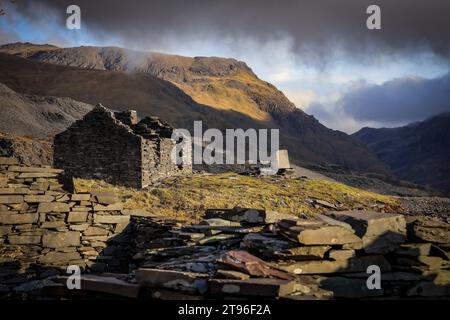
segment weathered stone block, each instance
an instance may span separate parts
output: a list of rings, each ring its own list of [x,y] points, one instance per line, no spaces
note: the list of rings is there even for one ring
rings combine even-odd
[[[396,249],[399,245],[405,241],[406,233],[406,222],[403,215],[397,214],[382,213],[370,211],[341,211],[337,212],[329,212],[328,215],[340,221],[342,221],[351,225],[357,235],[362,238],[364,250],[368,253],[387,253]]]
[[[89,226],[90,225],[86,223],[84,224],[72,224],[69,226],[70,230],[78,231],[82,231],[86,230]]]
[[[21,179],[34,178],[57,178],[58,176],[59,175],[55,173],[51,173],[43,172],[42,173],[36,172],[31,172],[29,173],[20,173],[17,178]]]
[[[290,264],[280,264],[279,268],[283,270],[297,274],[318,274],[335,273],[358,272],[365,272],[370,265],[378,265],[382,271],[389,271],[391,267],[388,261],[382,256],[363,256],[361,257],[353,257],[348,260],[332,261],[303,261]]]
[[[62,171],[64,170],[47,167],[36,167],[18,166],[8,166],[8,171],[16,172],[33,173],[51,173],[58,174],[64,172]]]
[[[64,263],[70,261],[82,259],[79,253],[77,252],[67,252],[69,253],[51,251],[44,255],[40,256],[39,261],[40,263],[45,264],[51,264]]]
[[[110,204],[114,204],[120,202],[119,198],[117,196],[114,192],[108,192],[94,191],[90,194],[94,197],[94,201],[98,202],[98,203],[106,205]]]
[[[383,213],[370,211],[337,211],[335,212],[329,212],[328,215],[340,221],[350,224],[355,231],[355,232],[359,237],[370,236],[377,236],[389,233],[397,233],[402,235],[406,235],[406,222],[404,216],[400,214]]]
[[[221,279],[213,279],[208,281],[209,288],[209,292],[214,295],[239,296],[279,297],[288,295],[294,292],[295,288],[295,282],[286,280],[258,278],[243,280]]]
[[[90,201],[91,197],[91,194],[87,193],[85,194],[81,194],[81,193],[79,194],[72,194],[71,196],[71,200],[74,201]]]
[[[9,213],[4,212],[0,213],[0,223],[5,224],[24,224],[35,223],[38,221],[38,217],[39,217],[37,213],[25,214]]]
[[[347,260],[355,256],[355,251],[353,250],[343,250],[333,249],[335,250],[330,250],[329,254],[329,258],[335,260]]]
[[[23,202],[24,201],[24,197],[21,195],[0,195],[0,204],[18,204]]]
[[[44,229],[51,229],[56,228],[65,227],[66,225],[64,221],[47,221],[43,223],[42,223],[40,227]]]
[[[145,268],[141,268],[136,271],[136,279],[140,285],[143,285],[153,287],[160,287],[183,290],[188,291],[206,291],[206,274],[186,272],[182,272],[169,270],[165,270]]]
[[[82,275],[81,280],[81,286],[82,290],[88,290],[88,291],[105,293],[123,297],[134,298],[138,297],[139,293],[139,286],[110,276],[106,277],[105,276],[87,275]],[[59,281],[64,284],[67,282],[68,277],[59,277]]]
[[[98,227],[94,227],[93,226],[89,227],[82,233],[86,236],[102,236],[107,235],[109,231],[103,228]]]
[[[123,204],[121,203],[117,203],[115,204],[104,205],[98,204],[94,204],[93,206],[93,210],[96,211],[121,211],[123,208]]]
[[[94,214],[94,223],[111,224],[122,224],[126,223],[130,221],[130,216],[126,215],[108,215]]]
[[[15,235],[9,235],[8,238],[8,242],[11,244],[17,245],[20,244],[39,244],[41,241],[41,236],[33,236]]]
[[[49,195],[27,195],[24,197],[24,201],[30,203],[37,203],[46,202],[50,202],[54,201],[54,197]]]
[[[354,234],[354,231],[340,226],[335,226],[324,223],[320,221],[310,220],[283,220],[277,224],[281,234],[294,241],[307,245],[340,245],[350,243],[360,242],[362,240]]]
[[[87,212],[69,212],[67,220],[69,223],[76,222],[86,222],[88,214]]]
[[[78,212],[88,212],[92,210],[92,207],[80,206],[76,205],[71,208],[71,211]]]
[[[48,213],[49,212],[69,212],[70,210],[70,205],[66,203],[56,202],[52,202],[50,203],[40,203],[38,207],[38,212]]]
[[[46,247],[51,248],[55,248],[71,246],[79,246],[80,244],[80,233],[77,231],[69,231],[67,232],[50,232],[44,235],[43,238],[43,246]]]
[[[31,193],[29,192],[31,191],[27,188],[15,188],[4,187],[0,188],[0,195],[5,195],[9,194],[18,195],[23,195]]]

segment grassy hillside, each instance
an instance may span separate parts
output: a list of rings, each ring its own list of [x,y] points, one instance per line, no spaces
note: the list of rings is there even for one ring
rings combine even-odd
[[[309,215],[325,211],[325,208],[316,208],[309,202],[313,199],[325,200],[344,209],[360,208],[377,210],[396,211],[400,210],[396,198],[365,191],[334,182],[312,179],[282,179],[274,177],[257,177],[238,175],[228,173],[216,175],[197,175],[167,179],[163,184],[148,190],[138,190],[110,185],[102,181],[75,179],[75,187],[77,192],[86,192],[92,190],[113,191],[119,194],[124,201],[126,208],[140,208],[145,209],[154,214],[175,217],[190,220],[197,220],[207,208],[231,208],[236,206],[256,208],[260,208],[298,215],[302,213]]]

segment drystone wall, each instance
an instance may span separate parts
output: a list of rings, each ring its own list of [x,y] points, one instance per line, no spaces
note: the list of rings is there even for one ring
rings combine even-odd
[[[57,179],[62,170],[45,167],[30,167],[20,166],[14,158],[0,158],[0,268],[2,272],[0,278],[2,284],[17,278],[11,274],[30,274],[52,267],[65,267],[71,265],[78,265],[84,270],[93,271],[128,272],[132,244],[130,220],[136,215],[143,215],[142,210],[124,210],[123,205],[115,194],[110,192],[99,192],[71,194],[64,191]]]
[[[133,187],[139,188],[141,179],[141,137],[137,136],[126,126],[114,118],[112,112],[106,112],[97,108],[85,116],[84,120],[75,122],[69,129],[55,136],[54,145],[54,167],[63,169],[66,175],[72,177],[78,177],[104,180],[113,184],[124,184]]]
[[[192,172],[192,166],[187,163],[180,167],[171,161],[171,152],[176,143],[170,139],[172,128],[153,117],[145,118],[137,123],[137,116],[134,111],[115,113],[100,105],[95,108],[82,119],[76,122],[65,131],[55,136],[54,145],[54,166],[63,169],[67,177],[77,177],[91,179],[100,179],[116,185],[123,185],[135,188],[143,188],[162,178],[174,175]]]

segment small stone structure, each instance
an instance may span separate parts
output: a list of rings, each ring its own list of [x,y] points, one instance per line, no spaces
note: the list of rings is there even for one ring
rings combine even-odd
[[[176,143],[171,138],[173,129],[155,117],[146,117],[139,121],[135,111],[119,112],[114,112],[99,104],[82,119],[77,121],[65,131],[55,136],[54,143],[54,166],[64,170],[66,176],[90,179],[100,179],[113,184],[129,186],[135,188],[144,188],[159,179],[179,174],[192,172],[192,165],[187,161],[181,165],[174,164],[171,159],[171,152]]]

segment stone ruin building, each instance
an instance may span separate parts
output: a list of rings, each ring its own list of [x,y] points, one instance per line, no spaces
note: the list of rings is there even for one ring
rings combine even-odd
[[[170,138],[174,129],[156,117],[146,117],[139,121],[136,111],[114,112],[99,104],[82,118],[74,123],[65,131],[55,136],[54,143],[54,166],[65,171],[65,177],[75,177],[89,179],[100,179],[113,184],[137,188],[144,188],[159,179],[179,174],[192,172],[192,165],[187,161],[180,165],[173,163],[171,159],[171,152],[176,142]]]

